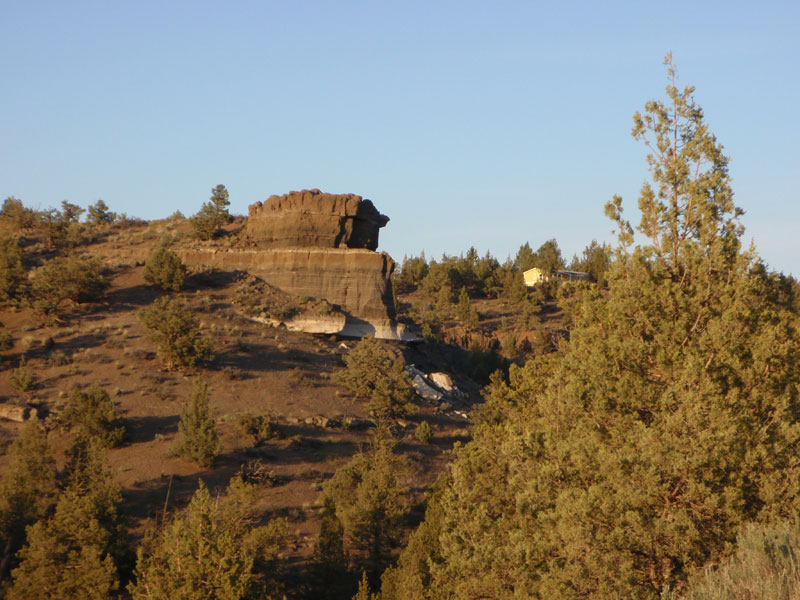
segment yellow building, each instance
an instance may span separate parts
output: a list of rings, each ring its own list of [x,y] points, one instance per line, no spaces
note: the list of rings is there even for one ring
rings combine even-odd
[[[587,273],[581,272],[562,270],[548,273],[538,268],[533,268],[523,272],[524,282],[526,286],[531,287],[539,283],[548,281],[551,279],[570,281],[582,280],[591,281],[592,279],[591,275]]]
[[[538,268],[533,268],[523,272],[524,281],[525,285],[530,287],[542,282],[549,281],[549,274]]]

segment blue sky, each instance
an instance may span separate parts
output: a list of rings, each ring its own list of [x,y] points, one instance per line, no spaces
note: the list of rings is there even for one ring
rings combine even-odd
[[[249,204],[275,194],[311,187],[369,197],[391,220],[381,235],[381,247],[400,261],[404,254],[457,254],[473,246],[503,259],[527,240],[534,248],[554,236],[568,257],[593,240],[610,240],[610,224],[603,215],[602,206],[615,192],[623,196],[628,215],[634,217],[638,190],[646,177],[645,149],[630,137],[631,115],[649,99],[662,96],[666,81],[662,58],[672,50],[682,83],[698,87],[695,96],[728,156],[737,203],[745,210],[746,235],[773,268],[800,275],[800,148],[800,3],[796,2],[609,2],[231,2],[16,2],[0,0],[0,198],[13,195],[34,207],[56,206],[64,199],[85,206],[101,198],[114,210],[149,219],[196,212],[217,183],[227,185],[234,213],[245,214]]]

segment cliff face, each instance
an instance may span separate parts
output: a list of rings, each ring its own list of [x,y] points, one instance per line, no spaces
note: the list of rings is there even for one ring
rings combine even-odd
[[[379,231],[390,219],[375,208],[371,201],[354,194],[339,195],[323,193],[314,189],[291,193],[281,196],[273,196],[263,203],[259,202],[249,206],[249,217],[244,233],[246,243],[261,248],[310,247],[366,249],[376,251]]]
[[[395,322],[395,317],[390,278],[396,264],[388,254],[376,252],[379,230],[389,219],[377,211],[372,202],[355,195],[334,195],[311,190],[270,197],[266,202],[250,205],[248,220],[241,239],[241,248],[221,249],[190,248],[178,251],[185,263],[213,266],[225,270],[242,270],[258,277],[272,286],[290,294],[323,299],[338,307],[346,319],[327,319],[318,323],[284,323],[289,328],[359,337],[367,335],[390,339],[416,340],[418,336]]]

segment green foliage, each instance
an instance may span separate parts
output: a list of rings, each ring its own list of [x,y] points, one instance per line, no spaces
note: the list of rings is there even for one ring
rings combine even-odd
[[[9,375],[9,381],[13,388],[21,392],[26,392],[32,389],[36,382],[35,377],[27,368],[24,358],[20,358],[19,364],[17,368],[13,369]]]
[[[179,291],[183,286],[186,275],[186,268],[177,254],[171,251],[164,245],[161,245],[150,253],[144,267],[143,276],[146,282],[152,285],[157,286],[166,291],[170,290],[175,291]]]
[[[51,209],[38,213],[38,227],[44,235],[45,240],[51,249],[60,250],[71,248],[78,245],[84,241],[83,234],[83,227],[79,221],[84,210],[78,206],[63,200],[61,210]]]
[[[86,221],[91,225],[97,226],[112,223],[116,218],[116,214],[110,211],[109,208],[102,199],[99,199],[95,204],[88,207]]]
[[[393,279],[393,284],[399,293],[409,293],[417,288],[428,273],[428,265],[423,252],[419,257],[404,257],[400,270],[395,275]]]
[[[800,598],[800,537],[796,525],[783,523],[773,526],[762,526],[748,525],[738,537],[735,555],[717,567],[691,578],[686,589],[679,595],[667,590],[662,596],[662,600],[789,600]]]
[[[600,244],[594,239],[584,250],[580,258],[575,256],[570,266],[570,270],[589,273],[597,284],[603,288],[606,284],[606,272],[610,265],[612,254],[609,244]]]
[[[341,588],[348,587],[348,580],[349,559],[344,547],[344,529],[341,522],[336,514],[336,508],[332,498],[324,496],[321,517],[321,526],[319,538],[315,548],[313,562],[314,570],[317,580],[317,588],[315,592],[315,597],[333,599],[342,597]]]
[[[16,239],[5,236],[0,236],[0,302],[8,302],[16,298],[25,281],[26,274],[22,262],[22,252]]]
[[[200,211],[190,220],[196,236],[200,239],[204,240],[208,240],[218,235],[220,228],[232,219],[227,207],[230,205],[228,192],[224,185],[219,185],[212,189],[212,195],[209,202],[203,204]]]
[[[479,319],[478,313],[474,306],[471,305],[470,299],[465,287],[462,287],[459,295],[457,308],[456,310],[458,318],[465,324],[473,326],[477,324]]]
[[[21,201],[11,196],[4,201],[0,213],[5,218],[11,221],[18,230],[35,228],[38,223],[37,214],[31,209],[25,207]]]
[[[238,419],[238,425],[239,429],[244,435],[248,435],[252,437],[255,446],[260,446],[272,437],[274,433],[272,426],[272,420],[269,415],[253,415],[249,413],[242,413]]]
[[[202,380],[195,380],[192,396],[183,408],[181,412],[177,439],[171,450],[173,454],[194,462],[201,466],[212,467],[222,447],[218,437],[216,420],[209,406],[208,384]]]
[[[415,437],[420,443],[427,444],[431,442],[433,435],[430,426],[427,421],[422,421],[417,427],[415,431]]]
[[[158,346],[158,351],[161,358],[170,369],[178,366],[193,366],[199,361],[210,361],[214,358],[212,342],[200,333],[198,321],[196,315],[177,298],[161,297],[154,301],[152,305],[139,313],[142,321],[151,331],[151,336]]]
[[[368,449],[355,455],[348,464],[338,469],[332,478],[323,484],[323,496],[326,502],[330,501],[335,508],[335,513],[343,527],[346,539],[358,566],[365,569],[374,583],[388,561],[390,550],[397,544],[399,537],[399,524],[409,509],[405,496],[406,489],[399,480],[405,464],[402,458],[393,453],[394,444],[385,427],[379,426]]]
[[[676,89],[673,78],[667,89],[669,103],[649,102],[644,115],[635,116],[634,136],[648,140],[652,181],[641,188],[639,231],[649,244],[632,249],[633,229],[622,217],[622,200],[616,197],[606,208],[619,230],[620,244],[608,273],[608,292],[592,287],[574,297],[575,325],[557,353],[511,369],[508,383],[494,379],[482,420],[473,432],[473,441],[459,450],[440,500],[441,527],[429,566],[430,582],[425,598],[658,598],[665,586],[677,589],[688,576],[728,553],[743,523],[785,520],[800,511],[800,464],[796,459],[800,438],[800,364],[800,320],[780,278],[767,272],[752,252],[741,251],[739,217],[728,182],[727,162],[692,97],[693,88]]]
[[[119,585],[118,561],[127,553],[127,530],[117,508],[121,500],[121,493],[105,463],[105,458],[98,446],[89,443],[84,446],[84,454],[80,460],[74,461],[67,487],[59,498],[53,516],[38,521],[28,529],[26,546],[20,551],[21,564],[12,573],[14,581],[8,595],[10,600],[37,598],[71,599],[75,598],[108,599]]]
[[[275,561],[285,534],[285,521],[276,520],[265,526],[256,526],[259,516],[255,509],[257,488],[238,479],[232,480],[225,496],[215,501],[201,480],[188,507],[163,526],[159,531],[146,537],[139,549],[135,580],[128,588],[133,600],[193,600],[197,598],[212,598],[220,600],[235,600],[247,598],[277,599],[281,597],[281,589],[275,575]]]
[[[45,314],[52,314],[57,312],[62,302],[68,300],[79,303],[94,302],[101,300],[110,284],[102,274],[103,266],[99,260],[92,258],[86,258],[75,256],[58,257],[48,261],[41,267],[32,272],[31,279],[31,294],[34,307],[38,312]]]
[[[371,593],[370,591],[370,587],[366,572],[362,572],[362,577],[359,583],[358,589],[356,594],[351,600],[378,600],[379,596]]]
[[[9,563],[13,566],[15,553],[22,547],[26,539],[25,528],[45,516],[55,503],[56,480],[55,461],[52,450],[47,441],[47,436],[36,419],[26,422],[17,438],[11,443],[6,453],[5,468],[0,485],[0,553],[0,582],[4,579]]]
[[[399,358],[395,359],[391,352],[378,340],[368,337],[358,342],[354,348],[344,357],[346,368],[335,375],[335,380],[358,396],[367,400],[369,408],[374,415],[385,417],[402,416],[414,411],[415,407],[412,403],[413,393],[410,379],[405,370],[403,361]]]
[[[76,437],[81,438],[95,437],[108,447],[117,446],[122,440],[125,433],[125,428],[118,417],[115,405],[108,394],[95,382],[84,393],[76,387],[71,392],[70,401],[61,415],[62,422],[69,428]]]

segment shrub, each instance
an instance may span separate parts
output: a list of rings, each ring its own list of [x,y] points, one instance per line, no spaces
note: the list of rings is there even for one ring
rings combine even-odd
[[[165,246],[161,245],[150,253],[146,262],[143,275],[146,282],[152,285],[157,286],[164,290],[168,290],[179,291],[183,286],[186,275],[186,268],[177,254],[171,251]]]
[[[92,258],[85,258],[72,256],[54,258],[33,272],[31,279],[31,294],[34,307],[38,312],[45,314],[51,314],[56,312],[63,301],[68,300],[79,303],[100,301],[110,284],[102,273],[103,267],[99,260]]]
[[[669,590],[662,594],[662,600],[769,600],[790,600],[800,597],[800,534],[795,526],[784,523],[773,526],[748,525],[738,537],[735,554],[715,569],[708,569],[698,576],[689,580],[687,587],[680,596]]]
[[[209,406],[208,384],[202,380],[195,380],[192,396],[181,412],[177,439],[171,450],[173,454],[196,463],[201,466],[212,467],[221,448],[218,438],[216,420]]]
[[[62,421],[67,426],[80,438],[96,437],[106,446],[112,447],[118,445],[124,437],[125,429],[118,417],[114,403],[106,392],[96,383],[83,392],[77,388],[72,389],[69,403],[62,415]]]
[[[420,442],[424,444],[430,443],[432,439],[432,431],[427,421],[422,421],[417,427],[415,431],[415,438]]]
[[[213,345],[211,341],[200,334],[198,320],[194,313],[177,298],[163,297],[158,299],[149,307],[141,311],[140,316],[141,320],[151,331],[152,336],[158,346],[159,355],[169,368],[176,366],[192,366],[202,360],[213,360]]]
[[[21,358],[18,367],[16,368],[10,373],[9,378],[12,387],[21,392],[26,392],[33,388],[35,384],[35,376],[28,371],[24,358]]]
[[[355,394],[367,400],[369,409],[376,415],[383,417],[394,417],[411,413],[415,408],[411,402],[413,395],[410,378],[405,370],[403,360],[394,358],[391,352],[378,340],[368,337],[360,341],[345,357],[346,368],[335,375],[335,380]]]
[[[93,205],[89,206],[87,213],[87,222],[92,225],[100,225],[112,223],[116,218],[116,214],[110,211],[105,203],[101,198]]]
[[[240,430],[243,434],[252,436],[254,445],[259,446],[272,437],[274,433],[269,415],[261,415],[255,416],[249,413],[239,414],[238,425]]]

